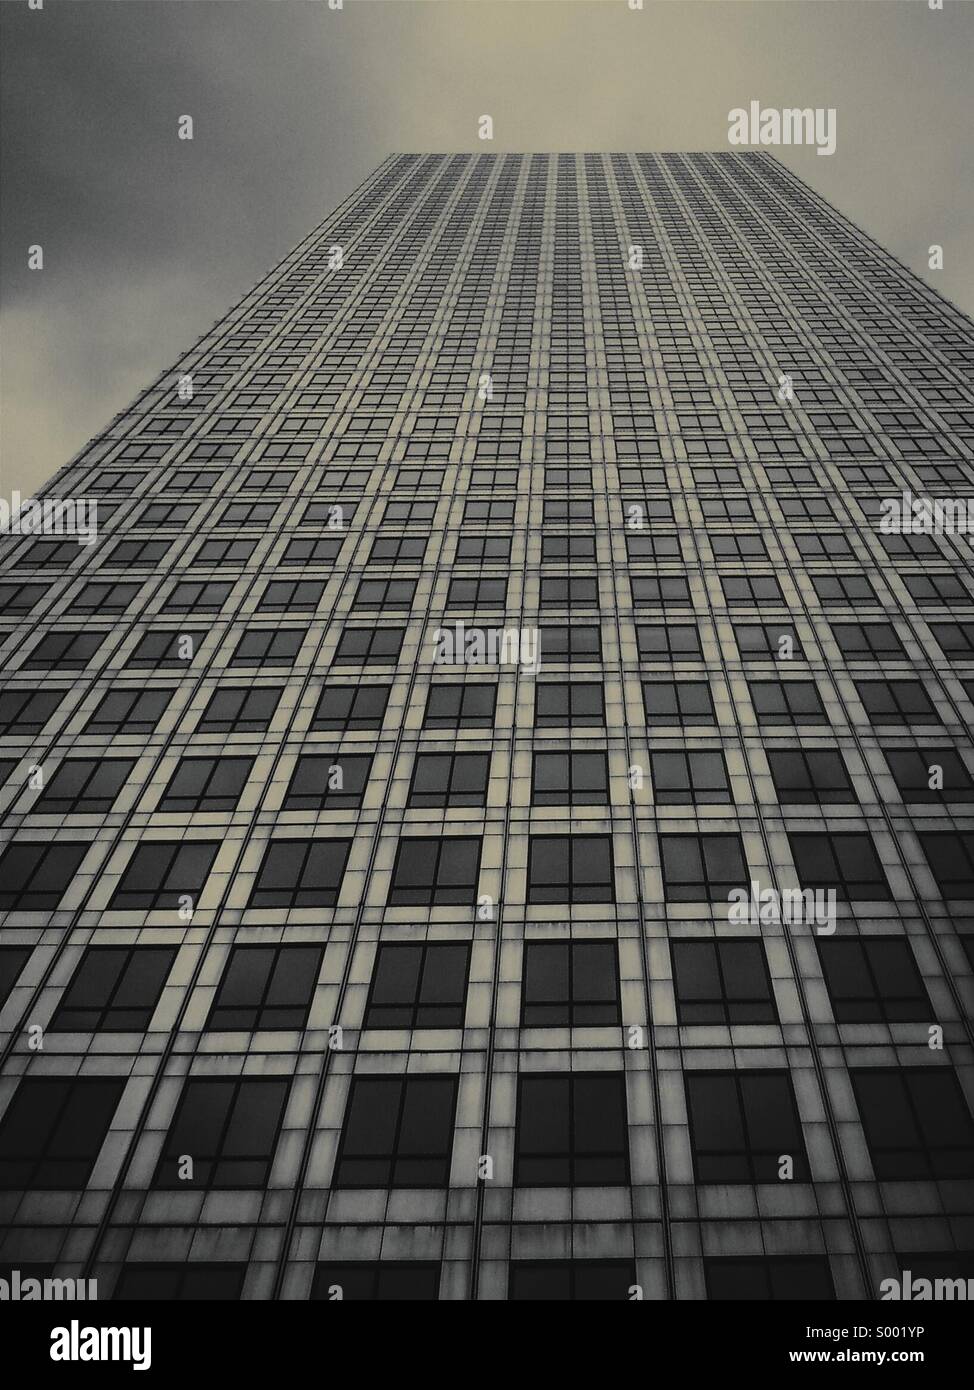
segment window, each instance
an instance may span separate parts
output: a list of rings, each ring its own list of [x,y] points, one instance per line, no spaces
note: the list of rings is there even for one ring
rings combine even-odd
[[[186,668],[192,661],[206,633],[201,631],[181,632],[172,630],[157,630],[143,634],[126,661],[126,666],[135,669]]]
[[[442,486],[444,474],[443,469],[399,468],[396,478],[396,488],[401,489],[426,486],[438,489]]]
[[[968,660],[974,655],[974,624],[953,622],[931,622],[929,626],[932,634],[948,658]]]
[[[306,1023],[322,960],[322,948],[318,946],[284,945],[233,946],[214,999],[207,1022],[207,1028],[254,1031],[258,1029],[302,1029]]]
[[[792,1158],[792,1181],[809,1181],[808,1164],[790,1076],[787,1071],[689,1071],[684,1074],[694,1171],[699,1184],[777,1183],[782,1157]]]
[[[763,539],[759,534],[712,534],[708,537],[711,550],[715,559],[768,559],[768,555]]]
[[[682,554],[679,536],[675,534],[636,534],[628,533],[626,537],[627,559],[631,562],[657,562],[678,561],[682,559]]]
[[[787,660],[792,659],[802,659],[804,655],[794,627],[789,624],[734,624],[734,634],[742,660],[753,659]]]
[[[866,1023],[930,1020],[933,1016],[933,1010],[908,941],[904,938],[867,936],[860,938],[816,938],[818,950],[836,1021],[842,1023]]]
[[[716,724],[716,715],[708,681],[648,681],[643,683],[643,693],[646,716],[649,725]]]
[[[627,1115],[624,1076],[618,1072],[569,1073],[520,1075],[518,1086],[514,1182],[516,1186],[589,1186],[602,1187],[627,1184],[629,1176]]]
[[[229,662],[229,666],[244,667],[264,665],[293,665],[306,635],[305,629],[248,628],[243,633]]]
[[[346,627],[342,633],[332,661],[334,665],[363,664],[377,664],[392,665],[397,664],[405,632],[405,628],[383,627],[378,628]]]
[[[48,632],[32,650],[22,665],[22,669],[83,669],[98,650],[107,634],[103,632],[55,632]]]
[[[745,498],[714,498],[700,497],[699,502],[704,523],[716,522],[753,521],[753,512],[749,501]]]
[[[945,1066],[927,1066],[915,1068],[851,1069],[849,1074],[877,1181],[928,1180],[968,1180],[974,1164],[974,1124],[966,1101],[953,1069]]]
[[[388,900],[390,906],[418,906],[473,905],[475,901],[481,850],[480,837],[411,837],[400,840],[397,847]]]
[[[795,1301],[835,1300],[835,1294],[828,1261],[825,1256],[753,1256],[704,1258],[704,1268],[708,1299],[712,1301],[723,1300]]]
[[[628,1300],[636,1282],[634,1265],[631,1261],[581,1259],[577,1260],[548,1260],[534,1261],[514,1260],[510,1263],[508,1301],[544,1300],[549,1301],[593,1301]]]
[[[260,599],[259,610],[264,611],[285,612],[314,610],[320,601],[326,587],[324,581],[304,580],[276,580],[268,582]]]
[[[490,755],[477,753],[457,753],[431,754],[419,753],[416,757],[408,800],[408,806],[440,807],[457,806],[484,806],[486,802]]]
[[[605,722],[603,686],[598,682],[554,682],[549,681],[535,683],[535,726],[539,728],[571,726],[584,727],[603,727]]]
[[[843,657],[847,660],[859,660],[886,657],[905,659],[906,653],[899,638],[891,624],[882,622],[870,623],[844,623],[831,625],[833,635]]]
[[[277,839],[269,843],[263,857],[248,904],[250,908],[273,907],[293,908],[332,907],[336,905],[351,843],[350,839]]]
[[[591,469],[584,467],[555,467],[547,465],[544,471],[544,480],[545,488],[560,488],[591,487]]]
[[[816,685],[811,681],[750,681],[747,686],[758,722],[765,725],[776,725],[798,723],[827,723],[827,715]]]
[[[949,572],[918,575],[902,575],[902,581],[913,599],[918,605],[957,604],[965,605],[974,602],[972,595],[956,574]]]
[[[616,944],[612,941],[573,939],[553,941],[527,941],[524,946],[521,1021],[525,1027],[589,1027],[617,1025],[621,1023],[619,982]]]
[[[540,585],[540,608],[578,608],[582,607],[599,608],[598,583],[596,577],[558,576],[556,577],[542,577]]]
[[[447,607],[498,607],[503,608],[506,604],[507,580],[486,578],[473,579],[453,578],[450,583],[447,599]]]
[[[25,690],[8,690],[0,693],[0,735],[17,737],[32,736],[40,732],[60,702],[66,691],[62,690],[29,691]]]
[[[352,606],[356,609],[409,609],[412,604],[416,588],[416,581],[363,579],[359,583]]]
[[[295,537],[290,540],[279,563],[286,566],[301,565],[330,565],[334,563],[344,543],[344,536],[340,536]]]
[[[236,524],[261,524],[270,521],[273,517],[277,509],[277,502],[239,502],[229,504],[222,513],[220,520],[225,523]]]
[[[974,800],[974,782],[967,767],[955,750],[949,748],[913,749],[897,749],[883,748],[882,751],[889,765],[901,796],[906,803],[932,803],[969,801]]]
[[[543,521],[545,525],[558,524],[587,523],[591,524],[594,520],[592,498],[580,498],[574,499],[545,497],[543,507]]]
[[[119,584],[96,582],[89,582],[84,585],[70,606],[72,612],[94,613],[99,611],[115,613],[123,612],[138,593],[141,586],[137,583]],[[37,588],[44,592],[44,586],[30,586]]]
[[[767,750],[768,761],[778,800],[782,805],[799,804],[853,804],[856,799],[841,755],[836,750],[790,750]]]
[[[457,1093],[457,1077],[443,1074],[418,1076],[410,1074],[404,1077],[353,1076],[332,1188],[444,1188],[448,1184]]]
[[[184,1263],[169,1262],[160,1264],[133,1262],[123,1266],[112,1297],[114,1301],[194,1301],[211,1300],[232,1301],[240,1298],[246,1272],[246,1264],[212,1263]]]
[[[974,833],[936,832],[919,834],[920,844],[928,861],[942,897],[946,899],[974,899]]]
[[[186,1190],[255,1188],[266,1186],[291,1081],[281,1078],[212,1079],[191,1077],[185,1084],[154,1176],[154,1187]],[[185,1156],[192,1160],[192,1176],[186,1176]]]
[[[833,576],[811,576],[813,586],[819,599],[824,603],[833,601],[853,603],[862,602],[877,602],[877,596],[868,578],[863,575],[839,575]]]
[[[510,560],[511,537],[507,535],[461,535],[458,541],[456,556],[458,562],[478,561],[477,562],[506,561]]]
[[[176,947],[152,946],[108,946],[87,948],[61,999],[49,1027],[51,1031],[91,1031],[118,1032],[147,1030],[176,955]]]
[[[117,543],[106,559],[106,564],[113,566],[158,565],[166,554],[171,543],[168,539],[155,541],[140,538]]]
[[[338,1301],[338,1290],[342,1301],[437,1301],[440,1279],[440,1264],[396,1259],[375,1262],[323,1263],[316,1265],[310,1301]]]
[[[542,662],[601,661],[601,629],[596,625],[575,624],[570,626],[544,625],[538,630],[538,660]]]
[[[648,497],[626,496],[622,503],[622,515],[627,531],[641,532],[646,525],[674,523],[674,516],[672,503],[668,497]]]
[[[102,699],[85,726],[84,733],[136,735],[150,733],[156,728],[174,693],[172,689],[124,689],[108,692]]]
[[[463,1024],[470,955],[470,947],[465,943],[428,942],[420,944],[380,944],[376,956],[363,1027],[385,1029],[460,1028]]]
[[[233,585],[229,583],[186,581],[176,584],[163,606],[165,610],[189,612],[194,611],[212,612],[220,610],[232,591]]]
[[[10,994],[22,970],[31,954],[32,948],[24,946],[1,946],[0,951],[0,1008],[4,1005]]]
[[[512,488],[517,488],[517,468],[475,466],[471,468],[470,481],[471,488],[478,488],[482,487],[487,489]]]
[[[541,563],[555,562],[568,564],[594,562],[596,558],[596,547],[594,535],[546,535],[542,537]]]
[[[197,729],[199,733],[220,732],[249,733],[267,731],[283,691],[282,687],[260,687],[222,687],[212,692]]]
[[[463,516],[463,524],[495,523],[506,524],[513,522],[515,507],[514,500],[494,499],[470,499],[466,501]]]
[[[138,519],[142,523],[150,525],[182,525],[191,519],[197,509],[197,503],[177,504],[154,503],[147,506]]]
[[[496,685],[483,683],[437,683],[429,686],[423,728],[493,728],[496,698]]]
[[[360,807],[371,768],[373,754],[356,755],[337,752],[332,754],[318,754],[302,753],[297,759],[283,803],[282,810],[306,810],[321,811]]]
[[[784,603],[784,597],[777,579],[772,576],[733,576],[725,575],[720,578],[726,602],[730,605],[743,605],[749,607],[758,603]]]
[[[632,576],[630,580],[634,605],[648,606],[691,605],[692,601],[688,581],[683,575],[672,576]]]
[[[60,841],[53,843],[34,841],[15,841],[7,844],[0,855],[0,911],[48,911],[56,909],[89,848],[89,844]]]
[[[312,731],[331,731],[378,730],[382,725],[391,688],[387,685],[325,685],[321,690],[310,727]]]
[[[889,886],[870,835],[865,832],[831,833],[789,833],[789,839],[801,888],[834,890],[839,901],[854,901],[890,898]]]
[[[98,759],[77,758],[65,760],[57,767],[40,796],[30,810],[39,814],[106,813],[110,810],[135,764],[135,759]]]
[[[148,910],[183,906],[181,899],[188,898],[195,902],[201,892],[219,847],[218,842],[150,840],[138,845],[122,876],[109,904],[110,910],[131,909]]]
[[[354,493],[343,496],[336,492],[332,501],[315,501],[308,503],[301,517],[302,523],[326,524],[328,528],[342,533],[354,521],[360,497]]]
[[[650,760],[655,800],[660,805],[684,805],[729,804],[732,799],[724,757],[721,751],[683,751],[679,752],[651,752]]]
[[[532,803],[536,805],[590,804],[608,804],[608,767],[606,754],[602,752],[567,752],[535,753],[533,759]]]
[[[76,1078],[32,1077],[22,1079],[0,1123],[0,1190],[37,1190],[80,1189],[87,1184],[125,1086],[124,1079],[94,1077]]]
[[[855,683],[855,688],[871,723],[875,724],[892,723],[915,724],[940,722],[939,717],[923,685],[917,680],[878,680]]]
[[[383,517],[383,523],[392,525],[410,523],[428,526],[432,523],[437,505],[433,500],[393,501],[387,502]]]
[[[699,634],[695,624],[636,625],[639,661],[663,661],[697,659],[702,657]]]
[[[680,939],[671,942],[678,1019],[680,1024],[725,1025],[774,1023],[777,1017],[772,988],[763,946],[759,940],[719,938],[715,940],[701,939]]]
[[[740,835],[733,833],[686,834],[672,833],[659,835],[664,893],[665,900],[692,902],[706,901],[727,902],[732,889],[748,888],[750,880]]]
[[[424,536],[378,536],[373,542],[367,563],[371,565],[376,564],[395,564],[400,562],[421,563],[424,557],[428,539]]]
[[[576,835],[572,836],[534,835],[529,838],[528,883],[528,904],[557,903],[614,902],[613,854],[611,837],[600,835]]]
[[[83,547],[75,538],[61,541],[51,540],[39,540],[19,552],[15,558],[15,563],[33,568],[48,565],[56,567],[68,566],[84,552]]]
[[[184,757],[180,761],[158,806],[159,811],[190,813],[201,811],[222,812],[234,810],[253,766],[253,759],[245,757]]]

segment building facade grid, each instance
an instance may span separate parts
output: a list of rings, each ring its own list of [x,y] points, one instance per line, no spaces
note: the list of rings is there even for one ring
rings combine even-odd
[[[47,495],[98,499],[99,538],[11,537],[2,543],[0,734],[0,1266],[98,1278],[103,1297],[384,1298],[869,1298],[898,1270],[974,1273],[972,1075],[974,597],[967,535],[884,533],[886,499],[974,496],[974,334],[969,320],[766,154],[395,155],[48,485]],[[730,918],[730,891],[835,890],[835,928]],[[444,661],[441,639],[457,625],[537,637],[537,661]]]

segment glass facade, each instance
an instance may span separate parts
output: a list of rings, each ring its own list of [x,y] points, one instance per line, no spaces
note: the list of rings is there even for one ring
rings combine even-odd
[[[0,545],[0,1267],[97,1279],[101,1297],[289,1299],[864,1299],[901,1270],[973,1277],[974,589],[969,536],[956,526],[883,530],[890,498],[974,499],[973,325],[767,154],[395,155],[49,484],[47,495],[98,500],[98,538],[10,535]]]

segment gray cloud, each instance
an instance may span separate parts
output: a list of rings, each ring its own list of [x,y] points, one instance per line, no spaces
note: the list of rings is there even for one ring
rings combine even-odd
[[[338,13],[319,0],[53,0],[36,13],[22,0],[2,3],[2,349],[0,463],[3,492],[36,488],[195,339],[392,150],[477,150],[476,120],[485,111],[495,118],[494,150],[726,148],[727,111],[756,97],[767,105],[836,106],[839,149],[830,159],[805,149],[778,152],[795,171],[960,307],[974,309],[970,64],[974,37],[974,7],[951,0],[937,13],[922,0],[856,0],[647,2],[642,12],[630,12],[623,0],[348,0]],[[43,273],[26,270],[26,247],[37,242],[46,249]],[[945,271],[927,272],[927,246],[944,244]],[[194,141],[176,140],[177,118],[194,116]]]

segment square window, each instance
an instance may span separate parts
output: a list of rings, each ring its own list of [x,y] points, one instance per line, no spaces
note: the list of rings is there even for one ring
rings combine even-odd
[[[569,941],[525,941],[523,958],[521,1023],[526,1027],[598,1027],[621,1024],[619,982],[616,944],[612,941],[574,939]]]
[[[336,1189],[353,1188],[446,1188],[449,1179],[458,1078],[443,1074],[419,1076],[412,1074],[402,1077],[353,1076],[332,1186]]]
[[[671,941],[678,1018],[681,1025],[708,1025],[767,1024],[777,1022],[777,1013],[763,945],[759,940],[722,938],[712,939],[680,939]]]
[[[461,1028],[463,1023],[471,947],[465,943],[427,942],[412,944],[380,944],[377,951],[363,1027],[384,1029]]]
[[[699,1184],[778,1183],[783,1157],[792,1160],[791,1181],[806,1182],[810,1179],[805,1148],[789,1072],[785,1071],[744,1071],[733,1072],[689,1071],[684,1074],[695,1177]]]
[[[514,1182],[516,1186],[623,1186],[629,1182],[629,1158],[625,1080],[623,1074],[599,1072],[577,1072],[569,1073],[520,1075],[518,1086]]]
[[[615,898],[612,844],[611,837],[600,835],[533,835],[529,839],[528,882],[527,902],[531,904],[558,903],[613,902]]]

